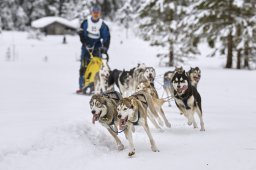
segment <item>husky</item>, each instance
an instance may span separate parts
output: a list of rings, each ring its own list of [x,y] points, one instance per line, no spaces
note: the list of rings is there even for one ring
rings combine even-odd
[[[191,82],[191,85],[197,88],[197,86],[200,80],[201,76],[201,71],[199,67],[191,68],[193,67],[191,67],[187,74],[188,74],[189,77]]]
[[[108,81],[108,90],[110,90],[114,88],[114,84],[115,85],[119,88],[119,90],[123,97],[124,96],[128,96],[130,91],[129,90],[129,86],[131,79],[131,75],[130,77],[129,71],[124,71],[126,70],[121,71],[121,70],[114,69],[114,70],[110,72],[110,75]]]
[[[176,73],[176,72],[180,74],[184,71],[183,67],[181,66],[175,66],[175,68],[174,72]]]
[[[175,102],[181,113],[182,114],[188,119],[188,125],[193,125],[194,128],[198,128],[194,118],[194,114],[196,111],[198,115],[200,120],[201,129],[199,130],[204,131],[205,131],[204,122],[202,116],[201,98],[200,95],[195,87],[191,85],[190,81],[188,77],[185,72],[184,70],[182,73],[176,72],[173,77],[172,79],[172,83],[174,90],[174,94]]]
[[[140,64],[140,62],[137,66],[131,69],[130,69],[129,73],[131,77],[132,82],[131,80],[130,83],[130,91],[133,93],[135,93],[136,89],[137,86],[141,78],[142,80],[143,76],[143,72],[145,71],[146,67],[146,65],[144,63]]]
[[[156,74],[155,69],[152,67],[146,67],[144,71],[144,75],[145,79],[150,81],[151,85],[154,86],[154,82]]]
[[[107,90],[108,86],[108,81],[110,73],[110,71],[111,71],[109,66],[107,62],[108,61],[104,59],[103,58],[101,67],[99,71],[95,76],[94,82],[95,90],[95,94],[99,94]]]
[[[129,151],[128,156],[133,156],[135,153],[135,148],[133,143],[132,132],[134,132],[135,131],[134,126],[135,126],[139,125],[143,127],[147,134],[149,138],[151,144],[151,148],[153,152],[159,152],[159,151],[152,136],[147,122],[147,118],[149,115],[146,108],[150,106],[146,103],[143,103],[140,99],[141,95],[146,95],[143,93],[138,93],[128,97],[124,98],[120,100],[117,107],[119,122],[119,128],[124,131],[127,141],[128,139],[129,145]]]
[[[141,91],[141,90],[151,95],[152,99],[153,99],[153,103],[156,110],[160,115],[164,121],[165,122],[165,126],[170,128],[171,126],[171,125],[167,119],[164,112],[162,108],[162,104],[166,101],[164,100],[159,99],[159,96],[155,88],[152,86],[150,81],[148,80],[146,81],[144,81],[139,84],[137,88],[137,92]]]
[[[181,73],[185,70],[183,68],[181,65],[179,68],[177,65],[173,71],[168,71],[164,73],[163,83],[163,87],[165,92],[166,93],[168,98],[174,98],[174,89],[172,83],[172,81],[171,81],[173,77],[176,72]],[[168,102],[168,106],[171,107],[171,103],[169,99]]]
[[[92,122],[94,125],[96,121],[99,121],[100,124],[105,127],[114,138],[117,144],[118,151],[119,150],[123,150],[124,148],[124,146],[121,141],[118,137],[117,135],[118,129],[117,127],[119,124],[117,117],[117,111],[116,106],[117,108],[117,102],[122,98],[119,98],[121,95],[114,91],[114,92],[103,93],[103,95],[99,94],[95,94],[91,97],[90,104],[91,112],[93,116],[92,118]]]

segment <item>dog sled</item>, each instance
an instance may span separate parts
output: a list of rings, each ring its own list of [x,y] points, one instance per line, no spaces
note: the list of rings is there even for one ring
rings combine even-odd
[[[90,54],[91,58],[91,59],[85,71],[84,76],[84,85],[82,89],[83,94],[86,95],[90,95],[94,93],[94,82],[95,76],[99,71],[102,65],[102,58],[101,58],[97,56],[93,56],[92,52],[94,51],[90,49],[87,49]],[[109,58],[109,57],[107,53],[106,54],[105,53],[107,62]]]

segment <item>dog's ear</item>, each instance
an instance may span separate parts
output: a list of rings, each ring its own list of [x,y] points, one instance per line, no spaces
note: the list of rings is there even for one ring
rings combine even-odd
[[[182,74],[186,75],[185,69],[184,71],[183,69]]]

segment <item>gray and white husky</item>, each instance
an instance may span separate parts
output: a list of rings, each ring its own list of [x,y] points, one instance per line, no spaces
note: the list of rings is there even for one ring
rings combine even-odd
[[[197,88],[197,86],[201,78],[201,71],[199,67],[191,68],[193,67],[191,67],[187,74],[188,74],[189,77],[192,85]]]
[[[118,150],[123,150],[124,146],[121,141],[118,137],[117,134],[119,122],[117,118],[117,104],[121,98],[119,93],[115,91],[109,91],[109,92],[101,94],[95,94],[91,97],[90,104],[91,111],[92,115],[92,123],[94,124],[98,121],[102,126],[106,128],[111,135],[112,135],[116,142]]]
[[[146,80],[150,81],[151,85],[154,86],[154,81],[156,76],[156,72],[154,68],[152,67],[146,67],[145,71],[144,72],[144,76]]]

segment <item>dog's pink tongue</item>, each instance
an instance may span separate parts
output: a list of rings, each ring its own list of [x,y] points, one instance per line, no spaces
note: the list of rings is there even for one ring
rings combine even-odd
[[[96,118],[96,114],[94,114],[92,119],[92,123],[95,124]]]
[[[124,120],[121,119],[119,123],[119,128],[120,130],[124,130],[125,126],[123,124]]]
[[[188,86],[186,85],[185,84],[182,88],[182,90],[187,90]]]

